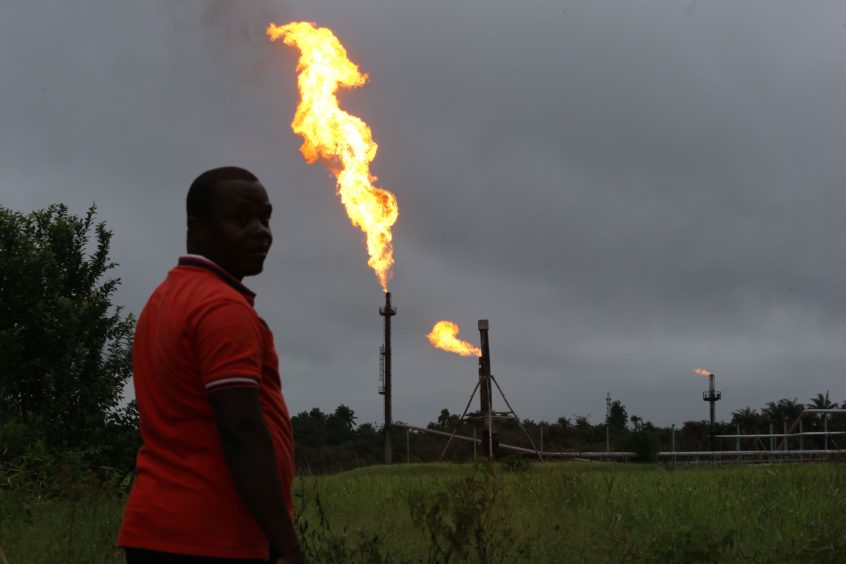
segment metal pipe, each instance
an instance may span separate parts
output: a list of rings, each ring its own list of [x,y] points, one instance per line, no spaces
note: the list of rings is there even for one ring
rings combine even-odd
[[[716,378],[712,372],[709,377],[709,388],[710,420],[710,450],[715,451],[715,441],[714,437],[715,433],[715,384],[714,380]]]
[[[535,446],[534,442],[517,415],[495,378],[491,374],[490,379],[496,386],[503,400],[510,411],[511,414],[513,414],[518,425],[523,432],[541,461],[543,461],[543,457],[541,451]]]
[[[715,452],[705,451],[690,452],[676,451],[674,452],[658,452],[658,458],[732,458],[738,456],[757,458],[772,456],[763,451],[719,451]],[[544,457],[595,460],[600,460],[609,458],[626,460],[636,456],[634,452],[577,452],[543,452]],[[846,449],[840,450],[808,450],[802,453],[798,451],[780,452],[775,456],[791,458],[797,458],[801,455],[807,456],[814,455],[829,455],[846,456]],[[446,437],[452,436],[451,433],[400,423],[394,423],[394,427],[399,427]],[[536,450],[505,444],[500,444],[500,449],[530,455],[537,455]],[[455,434],[455,439],[477,443],[481,443],[482,439]]]
[[[397,312],[396,308],[392,307],[391,302],[391,292],[385,292],[385,307],[379,309],[380,315],[384,317],[384,372],[385,376],[384,387],[384,417],[385,421],[384,425],[385,443],[385,464],[389,466],[392,462],[392,416],[391,397],[392,391],[391,350],[391,319]]]
[[[804,439],[803,424],[801,419],[800,418],[799,425],[799,433],[800,447],[800,451],[804,450]]]
[[[802,418],[807,414],[825,414],[829,416],[833,413],[846,413],[846,409],[836,408],[809,408],[803,410],[793,422],[788,431],[788,433],[792,432],[799,424]],[[786,448],[784,444],[778,448]]]
[[[784,450],[787,451],[789,450],[788,445],[788,441],[786,440],[787,434],[787,419],[786,417],[783,421],[783,427],[785,439],[784,442]]]
[[[606,446],[606,452],[610,452],[610,424],[609,426],[610,419],[611,403],[611,399],[610,392],[607,392],[606,397],[606,418],[605,422]]]
[[[715,390],[715,373],[708,373],[709,385],[708,392],[703,392],[703,400],[709,402],[710,426],[710,450],[715,451],[715,402],[721,399],[721,392]]]
[[[830,416],[828,415],[827,414],[824,420],[824,424],[825,430],[824,428],[825,436],[825,451],[829,450],[829,420]]]
[[[676,428],[675,424],[671,424],[671,450],[673,454],[674,454],[676,450],[675,445],[675,438]],[[674,456],[674,463],[675,461],[676,460]]]
[[[809,432],[797,433],[791,433],[753,434],[726,434],[716,435],[716,438],[720,439],[741,438],[746,438],[785,437],[815,436],[834,435],[842,435],[846,434],[846,431],[833,431],[829,432],[823,431],[807,431]]]
[[[491,368],[489,338],[489,324],[488,320],[478,320],[478,327],[480,334],[481,355],[479,359],[480,406],[480,414],[482,415],[483,427],[483,436],[487,435],[487,449],[489,458],[493,458],[494,454],[493,439],[494,431],[492,415],[492,405]]]
[[[464,410],[455,427],[440,456],[441,459],[443,459],[451,443],[452,439],[457,433],[462,421],[463,421],[466,416],[475,395],[480,386],[480,382],[477,382]],[[475,439],[475,426],[474,428],[474,441]],[[475,455],[475,442],[474,444],[474,457]]]

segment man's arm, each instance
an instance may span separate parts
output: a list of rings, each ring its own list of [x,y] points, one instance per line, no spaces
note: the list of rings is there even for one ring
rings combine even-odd
[[[220,435],[223,453],[235,485],[248,510],[268,536],[271,544],[280,554],[285,562],[301,562],[302,560],[293,524],[283,495],[271,437],[261,414],[258,388],[239,387],[220,390],[209,393],[210,398]]]

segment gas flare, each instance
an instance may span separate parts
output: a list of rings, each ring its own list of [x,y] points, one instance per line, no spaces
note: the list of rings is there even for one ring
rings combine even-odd
[[[427,336],[430,342],[434,347],[464,356],[481,356],[481,350],[473,345],[458,338],[459,328],[456,324],[450,321],[443,320],[436,323],[431,331]]]
[[[693,370],[693,372],[699,375],[709,377],[713,374],[709,371],[704,369],[698,368],[697,368]]]
[[[369,166],[377,151],[377,144],[373,141],[370,129],[364,121],[339,108],[336,92],[339,88],[352,88],[362,86],[368,78],[347,56],[346,50],[330,29],[316,26],[308,22],[292,22],[282,26],[271,23],[266,31],[271,41],[281,38],[285,44],[297,47],[301,52],[297,68],[299,92],[301,99],[291,126],[294,132],[305,139],[300,150],[307,163],[311,164],[320,159],[337,178],[337,191],[352,223],[365,233],[369,258],[368,264],[375,272],[383,289],[387,293],[387,283],[394,260],[393,256],[391,228],[398,219],[398,206],[394,193],[373,185],[377,178],[370,174]]]

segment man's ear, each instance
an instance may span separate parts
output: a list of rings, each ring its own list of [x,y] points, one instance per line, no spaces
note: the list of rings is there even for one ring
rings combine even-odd
[[[189,246],[195,247],[202,246],[207,238],[207,223],[200,218],[188,216],[186,224],[187,226],[187,238]]]

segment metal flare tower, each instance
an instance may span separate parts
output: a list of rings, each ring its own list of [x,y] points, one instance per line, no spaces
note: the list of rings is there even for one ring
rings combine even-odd
[[[385,445],[385,464],[391,464],[392,460],[392,418],[391,403],[392,399],[391,394],[391,317],[395,316],[397,312],[396,308],[391,306],[391,292],[385,292],[385,307],[379,309],[379,313],[384,319],[384,344],[381,349],[381,360],[380,364],[382,381],[379,392],[384,396],[384,423]]]
[[[715,449],[715,403],[721,399],[721,392],[715,390],[715,376],[713,372],[708,375],[709,383],[709,389],[707,392],[703,392],[703,400],[710,403],[710,449],[713,453]]]
[[[525,435],[539,459],[543,461],[542,453],[535,445],[516,412],[511,405],[491,371],[489,335],[489,320],[478,320],[481,343],[479,360],[478,381],[457,424],[445,446],[441,454],[443,459],[462,422],[466,420],[473,421],[481,424],[482,430],[482,436],[480,441],[475,438],[471,439],[474,443],[481,442],[483,454],[492,460],[500,454],[500,447],[495,426],[495,421],[515,421]],[[493,384],[510,411],[498,412],[493,411]],[[467,414],[478,390],[480,398],[480,411]]]
[[[482,429],[483,446],[489,457],[493,458],[496,444],[498,443],[494,426],[492,403],[491,372],[489,337],[489,320],[478,320],[478,326],[480,333],[481,355],[479,359],[479,382],[480,404],[479,418],[482,423]]]

